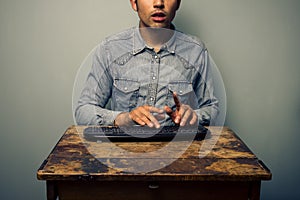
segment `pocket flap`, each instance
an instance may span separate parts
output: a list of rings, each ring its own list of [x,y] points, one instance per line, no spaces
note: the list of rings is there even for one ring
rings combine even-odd
[[[191,83],[185,82],[171,82],[173,83],[169,83],[169,90],[173,92],[175,92],[179,95],[184,95],[193,91],[193,88]]]
[[[114,84],[115,87],[121,91],[125,93],[128,93],[138,90],[140,86],[140,83],[136,81],[125,79],[115,79]]]

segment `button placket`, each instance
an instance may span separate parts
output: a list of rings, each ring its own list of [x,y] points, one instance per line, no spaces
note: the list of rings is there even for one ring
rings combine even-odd
[[[154,106],[156,101],[158,82],[158,78],[157,80],[158,75],[160,59],[160,56],[155,53],[155,54],[152,55],[151,68],[150,77],[150,81],[148,91],[148,99],[147,103],[150,105]]]

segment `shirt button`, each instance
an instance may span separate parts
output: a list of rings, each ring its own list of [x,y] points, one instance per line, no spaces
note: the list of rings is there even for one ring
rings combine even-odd
[[[129,89],[126,87],[123,89],[126,91]]]
[[[181,90],[180,89],[179,94],[182,94],[184,92]]]
[[[151,78],[154,80],[157,78],[154,76]]]
[[[153,57],[156,59],[159,57],[156,55]]]
[[[152,101],[155,99],[152,97],[149,99]]]

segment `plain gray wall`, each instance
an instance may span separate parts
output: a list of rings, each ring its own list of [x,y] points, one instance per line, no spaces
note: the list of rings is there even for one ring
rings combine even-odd
[[[45,182],[36,180],[36,171],[68,126],[73,124],[72,111],[72,89],[77,70],[85,57],[104,37],[137,24],[137,17],[130,7],[129,0],[110,1],[94,0],[0,0],[0,119],[1,135],[0,144],[1,148],[0,157],[1,164],[0,177],[0,199],[45,199]],[[300,92],[299,88],[300,60],[300,0],[187,0],[183,2],[175,21],[177,28],[201,38],[206,44],[223,77],[227,93],[227,114],[226,125],[231,126],[260,159],[272,170],[273,180],[262,184],[262,199],[295,199],[300,196],[299,183],[299,176],[300,163],[299,159],[300,121]]]

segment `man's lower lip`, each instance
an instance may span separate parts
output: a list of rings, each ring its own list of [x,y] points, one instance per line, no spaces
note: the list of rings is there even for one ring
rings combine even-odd
[[[162,22],[166,20],[166,17],[152,17],[153,21],[158,22]]]

